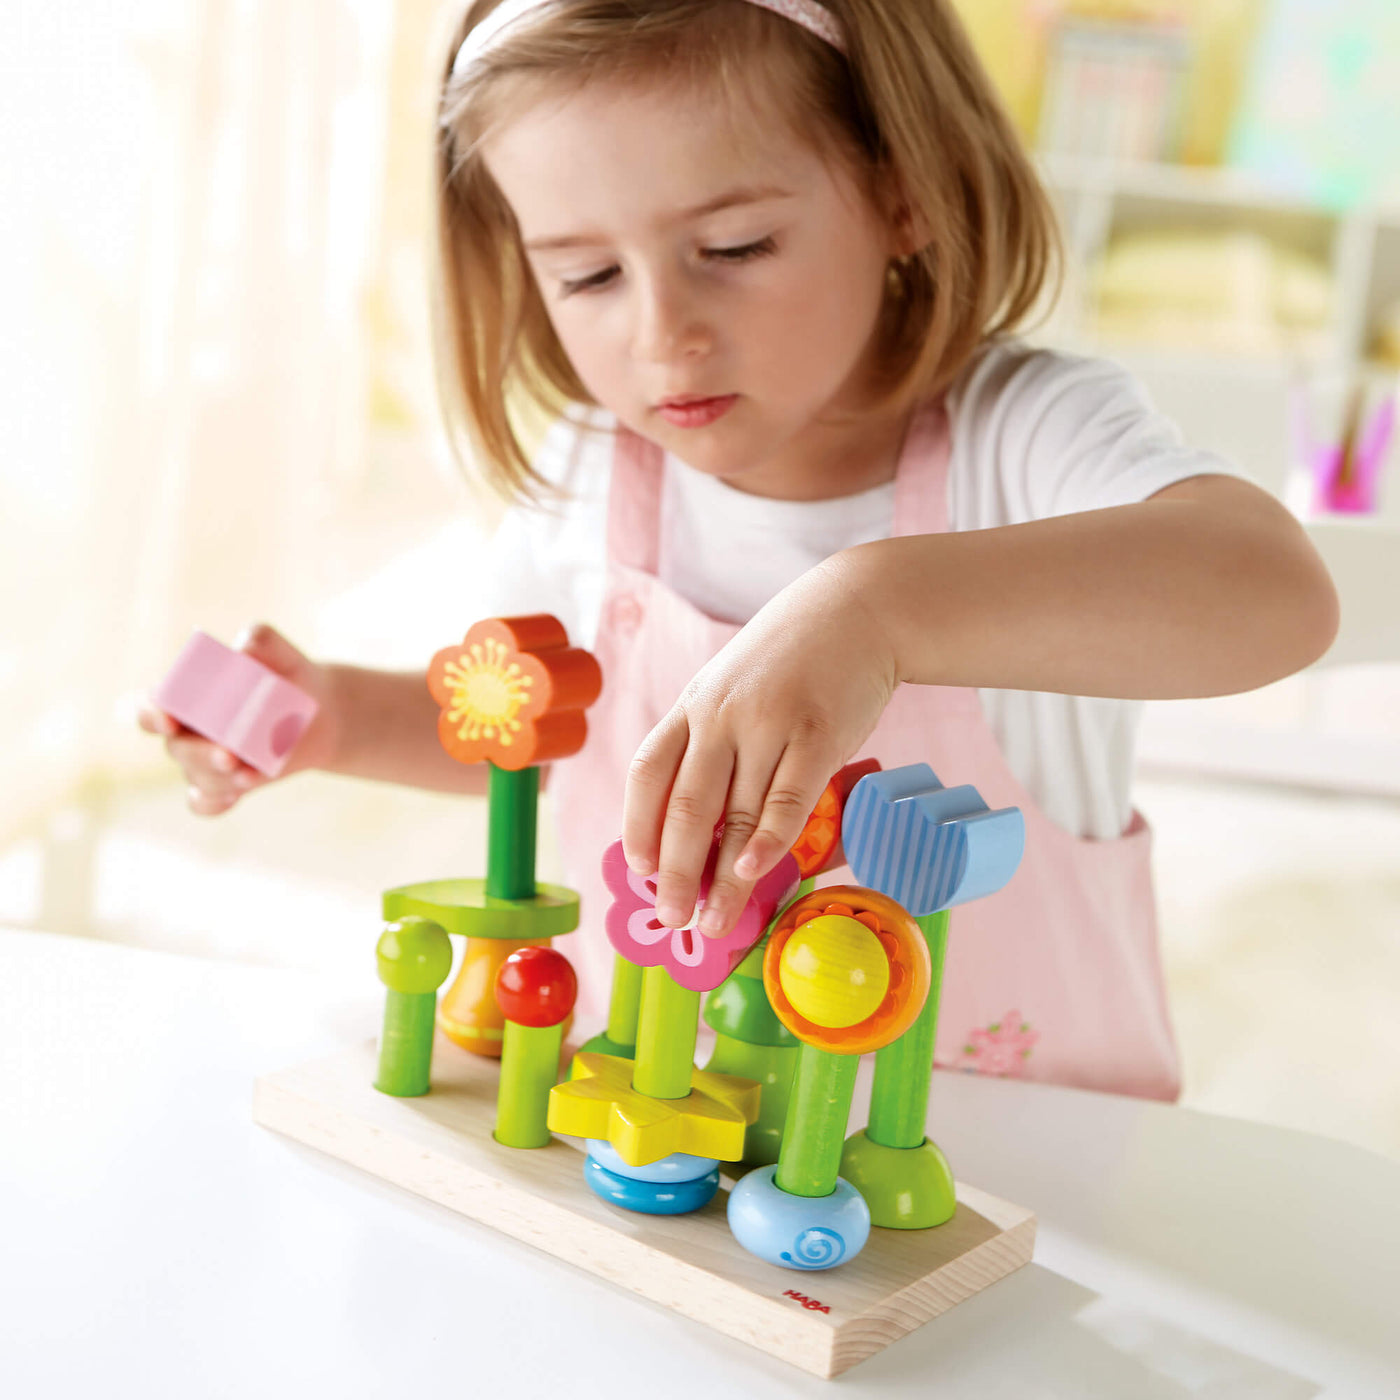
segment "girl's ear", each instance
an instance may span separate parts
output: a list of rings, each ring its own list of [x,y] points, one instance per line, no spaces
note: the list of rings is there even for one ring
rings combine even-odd
[[[892,256],[906,257],[919,252],[931,241],[932,235],[927,218],[908,196],[902,180],[891,175],[888,186],[889,192],[885,212],[890,228]]]

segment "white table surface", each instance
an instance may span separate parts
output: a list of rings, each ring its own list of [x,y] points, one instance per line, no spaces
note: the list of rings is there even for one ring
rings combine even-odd
[[[827,1383],[253,1124],[249,1109],[254,1076],[375,1035],[381,1002],[375,977],[338,987],[301,973],[219,964],[62,937],[0,929],[0,1395],[9,1400],[242,1397],[632,1397],[823,1396],[1112,1397],[1116,1400],[1400,1396],[1400,1164],[1322,1138],[1115,1097],[951,1074],[935,1076],[931,1128],[961,1178],[1036,1210],[1040,1220],[1035,1263]]]

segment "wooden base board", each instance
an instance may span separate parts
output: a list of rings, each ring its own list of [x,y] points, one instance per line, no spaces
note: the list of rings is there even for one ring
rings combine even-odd
[[[462,1051],[439,1034],[434,1052],[432,1093],[402,1100],[373,1089],[378,1053],[372,1043],[258,1079],[254,1099],[254,1120],[534,1246],[823,1378],[833,1377],[1031,1260],[1036,1220],[1031,1212],[959,1183],[957,1213],[945,1226],[923,1231],[872,1230],[868,1245],[853,1261],[831,1271],[800,1272],[769,1265],[741,1249],[727,1227],[725,1185],[707,1208],[684,1216],[644,1216],[622,1211],[595,1197],[582,1178],[582,1142],[562,1138],[534,1151],[504,1148],[492,1136],[499,1064]]]

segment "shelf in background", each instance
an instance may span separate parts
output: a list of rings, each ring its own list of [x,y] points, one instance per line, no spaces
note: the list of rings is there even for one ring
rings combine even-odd
[[[1299,379],[1308,383],[1317,432],[1334,432],[1353,384],[1364,383],[1374,403],[1400,380],[1400,371],[1373,359],[1375,330],[1391,304],[1400,300],[1400,207],[1336,210],[1234,171],[1044,156],[1039,166],[1063,223],[1069,263],[1063,302],[1033,339],[1077,353],[1108,356],[1137,376],[1160,409],[1180,425],[1186,441],[1241,465],[1261,486],[1284,499],[1297,455],[1290,422]],[[1274,687],[1216,700],[1157,702],[1147,705],[1138,750],[1144,768],[1400,797],[1400,485],[1399,433],[1387,454],[1378,513],[1369,517],[1334,516],[1306,523],[1337,584],[1343,611],[1342,633],[1323,663]],[[1095,332],[1092,272],[1116,232],[1156,228],[1217,230],[1238,227],[1272,237],[1320,261],[1332,276],[1334,305],[1327,329],[1311,353],[1237,354],[1108,339]]]

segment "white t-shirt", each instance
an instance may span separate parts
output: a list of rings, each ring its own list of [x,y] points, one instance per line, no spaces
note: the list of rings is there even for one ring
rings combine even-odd
[[[949,391],[948,521],[954,531],[985,529],[1144,500],[1177,481],[1205,474],[1243,475],[1236,466],[1212,454],[1185,447],[1175,425],[1156,411],[1139,383],[1113,363],[1036,349],[1010,338],[991,344]],[[735,489],[666,455],[658,571],[663,582],[713,618],[744,624],[779,590],[841,548],[888,537],[893,528],[894,482],[838,499],[811,502],[765,499]],[[568,492],[567,501],[541,509],[516,507],[507,512],[493,540],[485,616],[546,611],[559,617],[579,646],[592,646],[601,610],[606,575],[607,495],[612,445],[610,433],[582,430],[579,422],[610,428],[609,414],[562,417],[548,432],[535,464],[539,473]],[[1137,702],[1033,692],[980,690],[983,709],[1012,771],[1050,818],[1075,835],[1112,838],[1130,822],[1134,739],[1141,707]]]

